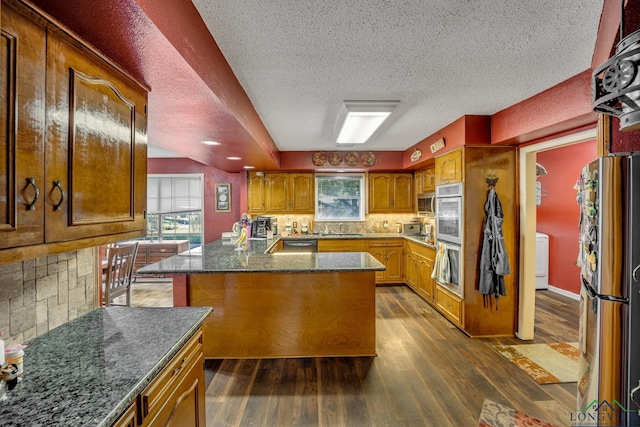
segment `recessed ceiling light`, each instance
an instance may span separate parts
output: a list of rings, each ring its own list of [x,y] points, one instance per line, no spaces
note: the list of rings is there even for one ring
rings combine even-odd
[[[245,167],[244,165],[244,169],[255,169],[255,168],[254,166],[250,166],[246,165]]]
[[[217,141],[211,140],[204,140],[203,139],[202,144],[207,145],[214,146],[221,145],[221,143]]]
[[[225,158],[228,160],[241,160],[241,157],[231,156]]]

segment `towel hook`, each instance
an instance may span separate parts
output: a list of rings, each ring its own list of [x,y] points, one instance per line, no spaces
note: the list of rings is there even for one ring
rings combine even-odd
[[[498,178],[496,174],[490,173],[485,177],[485,181],[489,189],[493,189],[498,181]]]

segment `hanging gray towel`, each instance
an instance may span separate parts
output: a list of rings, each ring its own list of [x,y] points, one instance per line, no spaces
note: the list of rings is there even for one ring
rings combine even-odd
[[[480,260],[478,290],[484,295],[485,301],[485,306],[489,306],[491,296],[494,296],[497,301],[501,295],[506,297],[506,291],[504,281],[504,275],[510,274],[510,268],[508,258],[505,247],[504,238],[502,227],[504,219],[504,216],[501,204],[495,191],[492,187],[488,193],[487,200],[485,204],[485,217],[483,242]]]

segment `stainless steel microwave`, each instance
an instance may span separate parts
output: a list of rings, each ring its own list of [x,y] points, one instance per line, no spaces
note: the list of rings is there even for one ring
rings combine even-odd
[[[426,216],[433,217],[435,214],[435,200],[436,196],[433,192],[431,193],[426,193],[418,194],[417,199],[417,212],[419,216]]]

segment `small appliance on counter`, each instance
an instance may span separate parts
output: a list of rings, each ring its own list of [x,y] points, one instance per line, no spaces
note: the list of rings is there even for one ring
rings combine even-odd
[[[402,223],[397,223],[399,232],[403,235],[419,235],[421,232],[421,225],[423,225],[419,222],[400,222]]]
[[[277,233],[277,217],[273,216],[259,216],[253,221],[251,229],[251,238],[267,238],[267,231],[272,231],[275,236]]]

